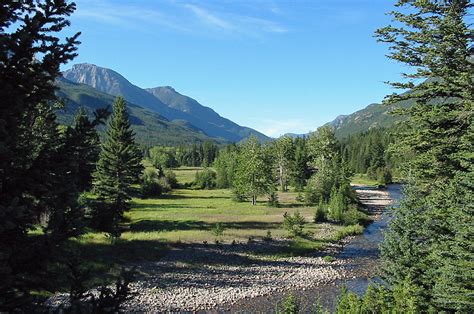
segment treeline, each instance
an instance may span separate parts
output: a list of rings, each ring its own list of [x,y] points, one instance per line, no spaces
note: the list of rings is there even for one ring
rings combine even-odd
[[[153,166],[158,169],[173,168],[182,166],[197,167],[207,167],[211,166],[217,156],[219,148],[213,141],[206,141],[199,144],[194,144],[190,146],[181,145],[177,147],[167,146],[152,146],[154,147],[144,149],[144,156],[149,159]]]
[[[277,190],[288,191],[291,186],[300,193],[298,199],[309,205],[318,205],[315,215],[315,220],[319,222],[328,220],[348,224],[353,224],[364,221],[365,215],[359,212],[355,195],[350,185],[351,172],[344,162],[340,153],[340,146],[331,127],[321,127],[307,138],[297,138],[283,137],[262,146],[254,137],[242,144],[229,146],[221,150],[213,166],[216,172],[216,187],[221,188],[231,188],[237,201],[250,201],[255,205],[258,197],[265,196],[270,205],[278,205]]]
[[[398,160],[390,149],[391,145],[395,143],[399,132],[398,128],[393,127],[391,128],[374,128],[364,132],[351,135],[341,140],[341,152],[343,159],[354,173],[365,174],[371,179],[376,180],[381,184],[388,184],[392,182],[394,174],[398,174],[397,171]],[[407,158],[410,156],[404,156]]]

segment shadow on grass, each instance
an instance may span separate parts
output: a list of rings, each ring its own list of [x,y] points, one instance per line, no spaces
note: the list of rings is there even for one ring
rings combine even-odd
[[[130,231],[135,232],[174,231],[201,230],[210,231],[216,224],[201,221],[189,220],[141,220],[130,225]],[[245,221],[247,222],[220,222],[220,225],[225,229],[230,229],[247,230],[254,229],[267,230],[280,228],[281,224],[273,222]]]
[[[209,207],[201,206],[197,206],[186,204],[175,204],[177,203],[170,204],[166,204],[146,203],[133,203],[132,207],[132,211],[139,211],[143,209],[155,210],[166,209],[181,209],[179,208],[188,209],[205,209]]]

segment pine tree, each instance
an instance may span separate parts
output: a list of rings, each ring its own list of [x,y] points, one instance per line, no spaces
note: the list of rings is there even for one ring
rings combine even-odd
[[[65,150],[65,136],[56,124],[53,104],[57,102],[54,83],[55,79],[60,76],[60,65],[66,63],[74,58],[79,33],[62,41],[57,34],[69,25],[67,18],[75,9],[75,4],[68,4],[64,1],[23,1],[3,0],[0,5],[0,207],[0,311],[9,311],[19,308],[29,296],[29,290],[45,283],[45,270],[46,262],[54,258],[53,251],[69,234],[60,234],[59,228],[54,228],[55,232],[48,230],[41,236],[32,237],[27,234],[39,221],[39,217],[45,218],[43,226],[47,227],[50,215],[61,216],[77,208],[77,192],[72,186],[70,191],[65,190],[69,177],[70,160],[60,161]]]
[[[467,23],[469,9],[474,6],[468,0],[436,1],[403,1],[396,3],[399,10],[391,13],[400,26],[389,26],[378,30],[377,35],[381,41],[391,44],[391,53],[389,57],[415,68],[414,73],[404,74],[408,82],[390,83],[397,88],[412,90],[408,93],[390,95],[385,102],[390,103],[406,100],[414,100],[415,106],[401,112],[408,115],[401,142],[396,146],[400,156],[413,156],[403,165],[404,174],[410,181],[405,198],[386,235],[382,250],[385,278],[393,287],[399,286],[408,278],[416,291],[420,311],[472,312],[474,301],[472,290],[473,274],[471,261],[473,256],[472,235],[472,196],[474,190],[472,184],[472,156],[474,87],[474,65],[472,59],[472,32]],[[420,80],[425,80],[419,84],[415,84]]]
[[[291,174],[292,178],[292,183],[299,192],[303,191],[307,181],[310,175],[308,167],[308,159],[306,147],[306,140],[303,138],[297,138],[295,141],[295,152],[294,157],[293,170]]]
[[[141,164],[142,157],[141,152],[134,139],[134,135],[126,109],[126,105],[123,97],[117,97],[113,107],[113,114],[107,126],[106,137],[103,144],[94,178],[94,190],[102,203],[96,209],[93,215],[94,224],[100,229],[108,232],[115,236],[120,236],[119,224],[123,218],[123,213],[131,208],[129,202],[133,191],[132,184],[138,181],[143,168]]]

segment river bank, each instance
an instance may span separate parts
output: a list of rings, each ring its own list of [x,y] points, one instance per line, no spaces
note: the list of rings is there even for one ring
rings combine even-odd
[[[336,287],[337,291],[330,292],[336,296],[338,292],[337,283],[355,279],[366,275],[358,260],[359,255],[351,256],[351,243],[359,238],[347,239],[339,244],[305,257],[282,257],[276,258],[272,254],[280,251],[287,244],[284,239],[274,240],[270,242],[257,241],[253,243],[210,245],[187,245],[182,248],[173,248],[157,262],[144,262],[134,265],[138,272],[138,280],[130,285],[135,295],[125,306],[125,311],[178,312],[220,312],[224,311],[239,312],[273,312],[276,304],[291,291],[295,291],[299,295],[307,295],[309,307],[314,301],[311,296],[319,295],[321,299],[330,300],[330,296],[325,296],[317,291],[332,291],[326,287]],[[384,209],[391,201],[388,191],[355,187],[361,202],[366,205],[377,221],[367,227],[366,232],[380,220]],[[65,301],[66,295],[54,297],[53,303],[57,304]],[[322,257],[329,254],[336,257],[335,261],[330,261]]]

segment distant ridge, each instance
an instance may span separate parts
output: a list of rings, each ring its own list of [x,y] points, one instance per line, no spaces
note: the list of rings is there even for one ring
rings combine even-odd
[[[149,110],[162,116],[169,120],[174,122],[193,126],[202,131],[211,138],[224,139],[230,142],[238,142],[252,135],[256,136],[261,142],[270,140],[270,138],[259,132],[250,128],[243,127],[219,115],[213,110],[200,104],[192,98],[182,95],[177,92],[171,87],[159,87],[146,90],[134,85],[121,75],[113,70],[86,63],[74,65],[72,68],[63,72],[64,78],[76,83],[86,84],[100,91],[114,96],[121,95],[129,102]]]

